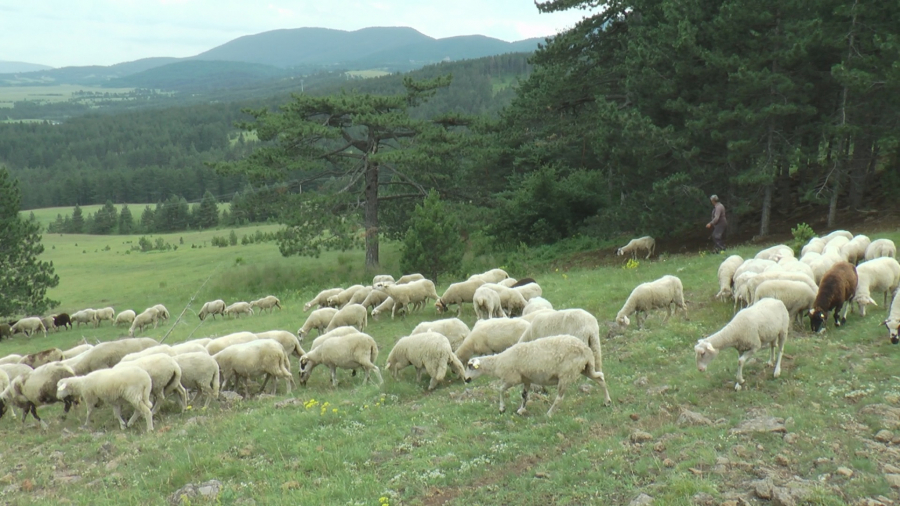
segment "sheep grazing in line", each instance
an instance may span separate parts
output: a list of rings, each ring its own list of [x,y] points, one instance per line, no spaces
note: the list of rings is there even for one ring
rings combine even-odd
[[[646,236],[630,240],[625,246],[617,249],[616,256],[622,256],[631,255],[632,260],[636,260],[638,253],[646,252],[645,259],[649,259],[655,251],[655,239],[649,236]]]
[[[138,367],[147,371],[151,378],[151,396],[153,400],[152,414],[156,414],[159,410],[167,396],[174,392],[177,396],[183,413],[187,403],[187,394],[181,383],[182,372],[180,367],[172,356],[162,353],[157,353],[138,358],[127,362],[121,362],[112,368]],[[135,421],[139,413],[135,412],[126,425],[130,426]]]
[[[9,324],[3,323],[4,324],[0,324],[0,341],[3,338],[11,339],[12,335],[11,330],[11,328]]]
[[[72,322],[76,322],[75,323],[78,328],[82,323],[86,324],[90,324],[96,322],[96,310],[88,308],[90,309],[84,309],[72,314],[70,318]]]
[[[158,341],[148,338],[127,338],[119,340],[101,343],[81,354],[63,361],[75,371],[77,375],[82,376],[96,370],[110,368],[118,364],[125,355],[158,345]]]
[[[469,327],[461,320],[457,318],[451,318],[434,321],[429,321],[423,322],[416,326],[411,333],[411,335],[427,332],[436,332],[446,337],[450,345],[452,350],[456,350],[470,332]]]
[[[260,390],[260,394],[264,391],[269,381],[273,378],[273,387],[277,390],[277,378],[285,378],[287,393],[290,393],[294,383],[288,358],[281,344],[271,339],[261,339],[230,346],[212,356],[219,366],[221,377],[221,388],[225,388],[233,378],[236,386],[239,382],[243,384],[243,394],[247,396],[248,390],[247,380],[265,374],[265,379]]]
[[[867,247],[864,256],[866,261],[881,257],[886,257],[897,258],[897,249],[894,242],[889,239],[876,239]]]
[[[744,262],[743,258],[738,255],[731,255],[720,264],[717,274],[719,283],[719,291],[715,296],[715,300],[725,301],[733,297],[733,282],[734,274],[738,267]]]
[[[531,324],[522,334],[518,342],[528,342],[556,335],[571,335],[580,339],[592,350],[594,357],[595,370],[602,371],[602,353],[600,339],[599,323],[595,317],[583,309],[568,309],[557,311],[542,311],[532,319]]]
[[[40,317],[42,323],[47,331],[52,330],[56,328],[54,322],[54,315],[49,315],[51,316]]]
[[[31,337],[36,332],[41,331],[46,338],[47,333],[46,328],[39,317],[29,317],[18,320],[15,324],[10,327],[11,334],[14,335],[20,332],[24,333],[27,337]]]
[[[463,365],[452,351],[450,344],[445,336],[436,332],[425,332],[400,338],[391,351],[386,362],[385,369],[391,372],[394,379],[398,379],[399,372],[411,364],[416,370],[416,381],[420,383],[423,370],[427,372],[431,379],[427,390],[432,390],[445,378],[449,364],[460,378],[465,378],[465,371]]]
[[[882,257],[863,262],[857,266],[858,281],[854,299],[857,304],[861,316],[866,316],[866,305],[878,306],[872,297],[873,293],[884,292],[883,303],[887,308],[890,298],[900,284],[900,263],[895,259],[888,257]]]
[[[211,340],[206,346],[207,350],[210,355],[214,355],[227,348],[233,345],[246,343],[248,342],[257,340],[258,336],[254,333],[243,331],[230,334]]]
[[[325,329],[326,333],[338,327],[345,326],[351,326],[356,327],[361,333],[366,327],[368,314],[365,307],[356,303],[352,305],[348,304],[339,310],[333,317]]]
[[[359,303],[368,309],[373,309],[385,302],[385,300],[389,298],[386,292],[378,290],[372,289],[368,294],[364,300]],[[392,300],[391,307],[394,305]]]
[[[327,306],[339,309],[348,304],[354,293],[359,290],[365,288],[363,285],[357,284],[358,285],[353,285],[346,289],[338,293],[327,298]]]
[[[99,401],[112,405],[115,416],[119,423],[121,430],[125,430],[126,423],[121,414],[121,405],[126,402],[134,408],[135,413],[139,413],[144,417],[147,427],[147,433],[153,431],[152,406],[149,399],[152,383],[150,375],[144,370],[132,365],[120,367],[122,368],[98,370],[84,376],[63,379],[57,383],[57,398],[71,397],[77,399],[81,399],[86,407],[86,415],[84,427],[88,427],[92,411]]]
[[[487,283],[478,288],[488,288],[494,291],[499,295],[501,306],[509,316],[517,316],[521,315],[524,308],[527,304],[527,300],[517,288],[511,288],[505,287],[499,284],[491,283]],[[537,284],[527,285],[527,286],[540,288]],[[473,306],[474,304],[474,296],[473,298]]]
[[[470,276],[469,280],[475,279],[479,279],[487,283],[498,283],[503,280],[509,277],[507,272],[502,269],[496,268],[487,271],[483,273]]]
[[[253,309],[250,304],[251,303],[241,301],[240,302],[236,302],[226,307],[223,313],[223,317],[224,316],[234,315],[237,319],[242,314],[253,316],[255,314]]]
[[[268,296],[261,298],[250,303],[251,308],[256,307],[260,309],[260,312],[264,311],[268,309],[271,313],[276,306],[280,311],[282,308],[281,303],[279,299],[272,295],[268,295]]]
[[[529,300],[527,305],[523,310],[522,315],[523,317],[539,311],[546,310],[552,310],[554,309],[552,305],[548,300],[541,297],[536,297]]]
[[[824,238],[814,237],[808,241],[806,245],[801,249],[801,258],[807,255],[807,253],[812,252],[821,254],[825,247],[827,242]]]
[[[101,321],[109,321],[114,324],[115,319],[116,315],[114,308],[110,307],[107,307],[102,309],[96,310],[95,317],[95,327],[98,327]]]
[[[380,371],[375,364],[378,354],[377,344],[371,336],[361,333],[355,333],[331,337],[312,349],[300,359],[300,383],[305,385],[316,366],[323,364],[329,367],[331,371],[332,386],[337,387],[336,368],[355,370],[361,368],[366,371],[363,384],[367,383],[372,372],[376,375],[379,385],[383,383]]]
[[[304,338],[312,329],[316,329],[318,331],[318,335],[321,336],[339,310],[330,307],[326,307],[313,311],[303,324],[303,326],[298,329],[297,334],[300,341],[302,344]]]
[[[789,332],[790,318],[788,310],[779,299],[765,298],[753,305],[738,312],[726,326],[714,334],[704,339],[700,339],[694,347],[698,371],[705,372],[709,364],[723,348],[735,348],[739,354],[735,390],[740,390],[745,382],[742,373],[743,366],[756,351],[768,344],[770,348],[769,366],[774,365],[774,378],[779,377],[781,372],[781,362],[785,343]]]
[[[374,289],[372,286],[364,286],[363,288],[356,291],[352,296],[348,302],[348,304],[362,304],[368,297]]]
[[[435,304],[435,307],[439,314],[449,310],[449,306],[456,304],[458,305],[457,316],[461,316],[462,306],[463,303],[472,303],[475,291],[482,285],[487,282],[480,278],[475,278],[464,282],[454,283],[449,286]]]
[[[530,322],[520,318],[513,319],[498,319],[480,320],[476,322],[471,331],[455,351],[458,358],[464,363],[473,356],[499,353],[517,343],[530,326]]]
[[[170,315],[167,309],[164,305],[161,304],[157,304],[152,307],[157,310],[158,314],[158,318],[162,320],[168,320],[170,316]]]
[[[492,318],[504,318],[506,315],[503,310],[499,293],[489,287],[483,285],[475,291],[473,298],[473,306],[478,320],[484,320]]]
[[[86,343],[79,345],[75,346],[67,350],[63,351],[63,360],[67,360],[80,355],[86,352],[94,347],[93,345]]]
[[[182,371],[181,383],[185,390],[192,390],[196,392],[195,396],[188,402],[193,403],[201,394],[206,397],[203,407],[207,407],[211,399],[218,398],[220,386],[219,379],[220,372],[218,364],[206,351],[180,354],[173,357]]]
[[[341,288],[333,288],[321,291],[318,295],[304,305],[303,310],[305,312],[309,311],[313,306],[317,306],[319,308],[327,307],[327,299],[332,296],[337,295],[344,290]]]
[[[895,296],[892,303],[887,319],[883,322],[888,330],[891,343],[896,345],[896,344],[900,343],[900,296]]]
[[[226,307],[226,303],[220,299],[216,299],[218,300],[209,301],[204,304],[198,314],[199,319],[203,322],[207,316],[212,315],[214,319],[216,314],[222,315],[224,319],[224,312]]]
[[[12,380],[4,391],[0,395],[0,404],[11,404],[23,409],[22,420],[23,424],[29,412],[45,429],[48,425],[39,417],[36,411],[37,406],[64,401],[64,413],[68,413],[72,406],[74,399],[66,396],[58,397],[57,392],[57,382],[65,378],[75,377],[75,372],[69,367],[57,362],[51,362],[19,376]],[[0,406],[0,412],[5,410]]]
[[[799,281],[783,280],[770,280],[762,283],[756,288],[754,296],[754,303],[765,298],[772,298],[780,300],[788,310],[791,320],[796,320],[796,322],[802,329],[802,318],[814,307],[817,291],[812,288],[807,284]]]
[[[125,324],[130,326],[134,321],[136,317],[135,311],[129,309],[121,312],[117,315],[113,323],[114,326],[117,326],[121,323]]]
[[[48,363],[61,361],[65,358],[63,352],[58,348],[52,348],[24,356],[19,361],[20,364],[28,365],[33,368],[37,368]]]
[[[412,274],[407,274],[400,277],[396,282],[396,284],[407,284],[411,282],[425,279],[424,275],[417,273]]]
[[[833,239],[837,237],[845,237],[849,242],[853,237],[852,233],[845,230],[835,230],[827,235],[823,238],[826,242],[826,243]]]
[[[776,263],[779,259],[789,257],[794,258],[794,251],[788,246],[781,244],[762,250],[755,255],[754,259],[762,259],[776,261]]]
[[[53,321],[54,327],[58,329],[61,327],[71,330],[72,324],[70,316],[66,313],[61,313],[53,316]]]
[[[438,296],[436,292],[434,282],[424,279],[401,285],[396,285],[381,283],[375,285],[374,289],[383,292],[389,296],[394,302],[391,315],[393,320],[398,310],[406,308],[409,313],[411,304],[422,303],[430,299],[434,300],[438,300]]]
[[[157,328],[159,320],[159,313],[157,309],[151,307],[136,316],[129,329],[128,335],[133,338],[136,330],[142,333],[143,329],[153,323],[154,329]]]
[[[812,332],[819,332],[824,330],[828,312],[834,310],[835,326],[840,326],[846,322],[846,315],[850,307],[850,303],[855,295],[858,282],[858,277],[855,266],[847,262],[838,262],[830,270],[826,272],[819,284],[819,288],[815,302],[815,307],[809,311]],[[843,307],[843,314],[840,314]]]
[[[630,325],[629,315],[635,314],[639,328],[642,328],[647,312],[651,310],[665,308],[667,312],[664,323],[672,316],[672,305],[676,306],[682,310],[684,318],[688,318],[683,293],[683,286],[681,280],[675,276],[667,275],[659,279],[651,282],[643,283],[635,288],[616,317],[616,322],[623,327]],[[641,313],[645,315],[641,319]]]
[[[850,263],[856,264],[864,260],[866,251],[868,247],[872,242],[870,238],[864,235],[857,235],[841,248],[841,255]]]
[[[605,390],[605,405],[611,402],[603,373],[595,368],[594,355],[590,348],[577,337],[566,335],[558,335],[529,342],[516,344],[499,354],[474,358],[467,361],[466,380],[469,381],[485,374],[499,378],[503,383],[499,392],[501,413],[505,412],[505,394],[507,390],[519,384],[523,384],[522,401],[517,411],[520,416],[525,414],[529,391],[532,384],[545,386],[557,385],[557,396],[547,412],[549,418],[563,399],[569,386],[577,380],[579,375],[583,375],[595,381]]]

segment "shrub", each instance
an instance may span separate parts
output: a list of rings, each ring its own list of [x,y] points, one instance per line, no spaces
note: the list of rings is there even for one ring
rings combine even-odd
[[[416,206],[412,214],[409,227],[405,235],[401,249],[401,267],[404,272],[420,272],[436,283],[440,274],[459,272],[466,246],[459,233],[459,223],[456,215],[449,211],[436,192],[432,190],[422,203]]]
[[[807,223],[799,223],[796,227],[791,229],[793,237],[793,242],[791,246],[795,251],[799,252],[806,243],[816,235],[812,228]]]

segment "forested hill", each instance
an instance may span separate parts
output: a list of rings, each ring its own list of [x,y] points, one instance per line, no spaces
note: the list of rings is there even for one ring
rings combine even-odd
[[[24,72],[30,72],[51,69],[51,67],[44,65],[23,62],[5,61],[0,61],[0,74]]]

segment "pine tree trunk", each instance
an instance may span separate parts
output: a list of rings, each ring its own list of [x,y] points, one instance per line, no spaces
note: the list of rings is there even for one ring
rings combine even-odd
[[[771,212],[773,185],[770,184],[765,187],[764,191],[761,222],[760,229],[760,236],[763,237],[769,235]]]
[[[862,205],[865,194],[867,174],[872,156],[872,143],[870,139],[857,140],[849,169],[849,197],[851,209],[859,209]]]
[[[378,170],[379,168],[377,164],[371,164],[366,160],[367,166],[365,170],[365,212],[364,221],[366,248],[366,256],[365,261],[366,269],[370,271],[378,270],[379,264],[378,220]]]

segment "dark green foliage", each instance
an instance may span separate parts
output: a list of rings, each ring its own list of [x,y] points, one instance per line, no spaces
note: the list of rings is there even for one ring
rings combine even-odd
[[[217,202],[211,192],[207,191],[204,195],[198,209],[193,218],[194,221],[199,228],[212,228],[217,226],[219,222],[219,218]]]
[[[790,245],[798,255],[803,247],[808,241],[817,236],[812,228],[812,227],[805,223],[799,223],[796,227],[791,230],[793,237],[793,241]]]
[[[128,204],[124,204],[119,214],[118,229],[118,233],[122,235],[127,235],[133,233],[134,229],[134,221],[131,213],[127,205]]]
[[[460,234],[459,222],[456,216],[440,198],[438,193],[432,190],[420,205],[416,205],[411,217],[409,227],[405,235],[401,249],[401,268],[403,272],[419,272],[436,283],[441,275],[459,273],[465,251],[465,243]]]
[[[140,226],[143,231],[153,231],[155,228],[155,213],[153,209],[148,205],[147,205],[142,213],[141,218]]]
[[[88,229],[91,234],[111,234],[118,221],[118,213],[115,207],[111,201],[107,201],[104,206],[104,207],[97,211],[92,224]]]
[[[0,217],[0,295],[0,314],[7,317],[19,315],[33,315],[42,313],[49,308],[57,306],[58,302],[48,299],[46,295],[47,290],[59,284],[59,278],[54,272],[53,264],[39,261],[38,257],[44,250],[39,232],[40,228],[36,222],[22,219],[19,215],[20,195],[18,185],[5,167],[0,166]]]
[[[237,235],[235,231],[236,230],[231,230],[228,239],[229,245],[233,246],[237,245],[238,241]]]
[[[76,204],[73,210],[72,219],[67,230],[68,234],[69,233],[79,234],[85,232],[85,224],[82,209]]]

